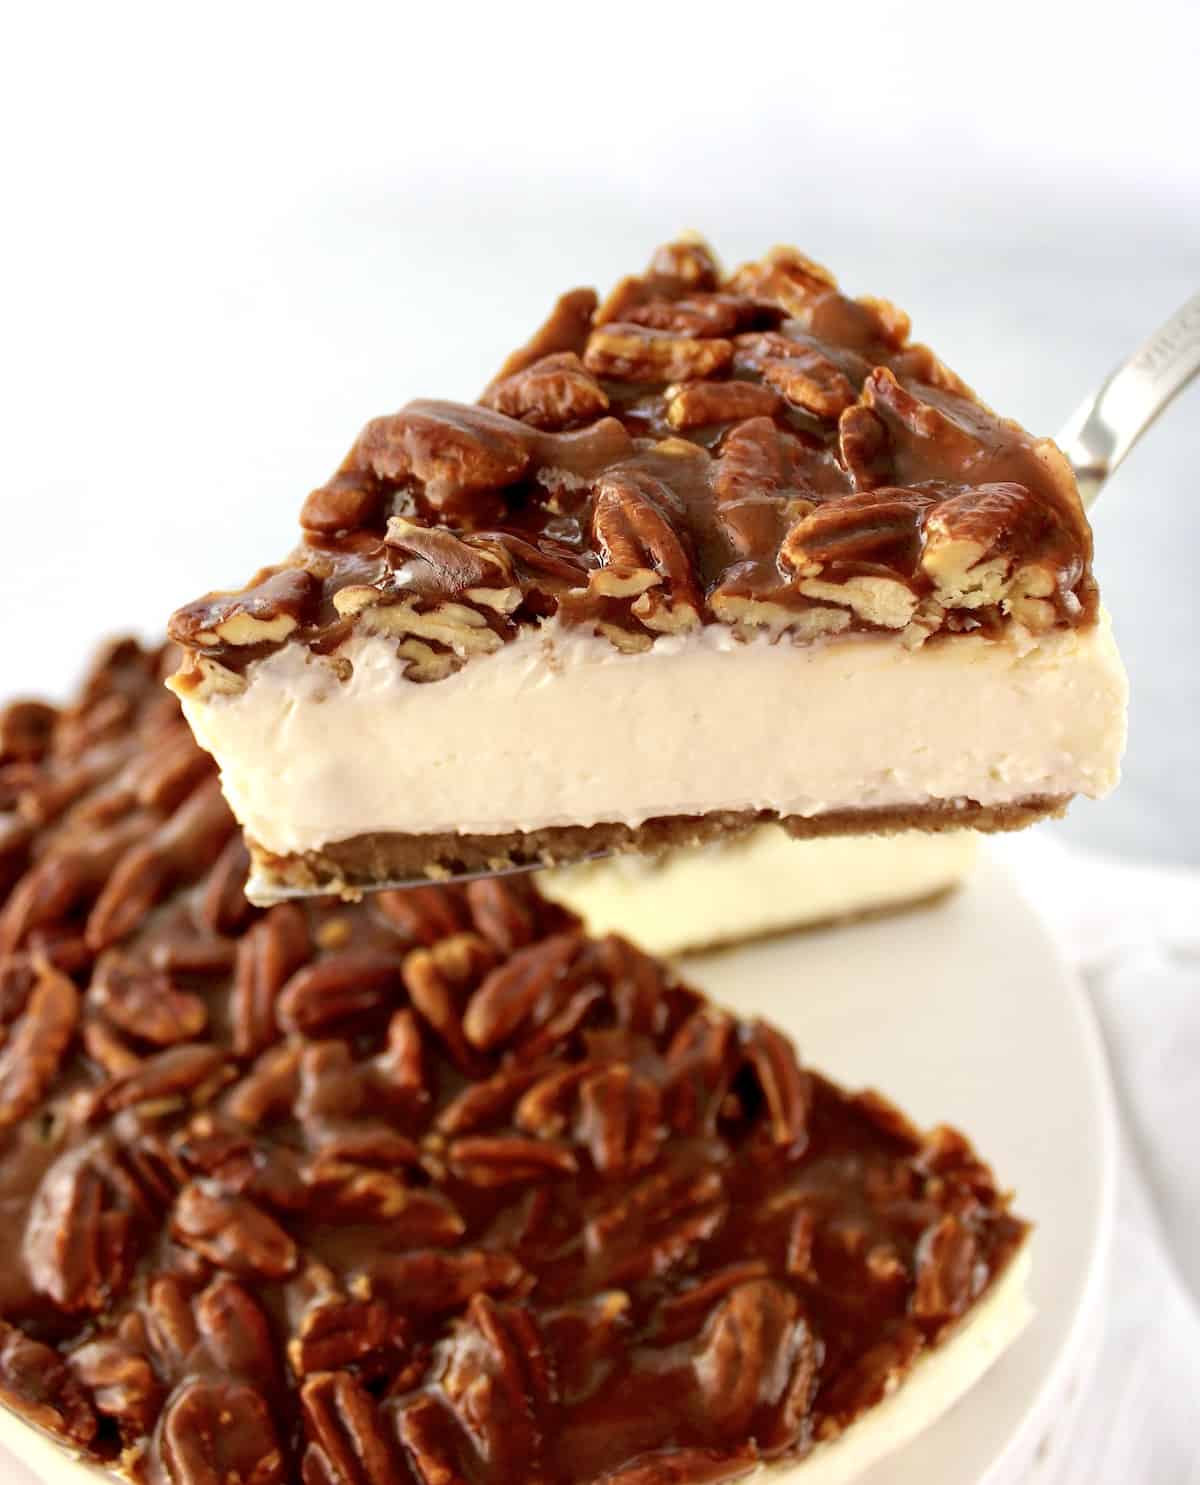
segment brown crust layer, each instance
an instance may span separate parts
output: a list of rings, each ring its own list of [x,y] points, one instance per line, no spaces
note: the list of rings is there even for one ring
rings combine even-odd
[[[333,892],[351,898],[382,884],[515,869],[565,866],[603,853],[626,852],[649,854],[708,843],[742,833],[758,825],[776,822],[797,839],[836,835],[893,834],[912,829],[938,833],[968,828],[991,833],[1019,830],[1043,818],[1062,816],[1073,796],[1034,796],[1001,805],[984,805],[971,801],[878,809],[833,811],[810,817],[778,815],[771,811],[715,812],[700,816],[670,816],[651,819],[638,827],[609,823],[492,835],[368,833],[328,845],[320,851],[278,857],[249,841],[254,870],[249,893],[255,901],[266,902],[301,892]]]

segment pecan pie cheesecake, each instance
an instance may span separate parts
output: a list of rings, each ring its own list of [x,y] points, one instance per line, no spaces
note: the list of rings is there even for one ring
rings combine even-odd
[[[876,1093],[849,1093],[799,1062],[787,1039],[763,1021],[735,1019],[622,938],[593,937],[524,878],[253,909],[242,892],[250,863],[212,768],[159,683],[162,657],[126,642],[104,654],[72,707],[14,706],[0,713],[0,1195],[9,1252],[0,1275],[0,1440],[52,1481],[73,1469],[51,1443],[147,1485],[707,1485],[769,1464],[800,1469],[809,1485],[846,1480],[950,1406],[1022,1327],[1028,1230],[967,1140],[947,1127],[924,1134]]]
[[[674,242],[600,304],[589,290],[569,292],[528,345],[513,355],[476,405],[421,401],[368,423],[332,480],[306,498],[299,547],[240,591],[210,595],[176,612],[170,630],[186,654],[174,683],[197,737],[219,760],[227,797],[250,838],[256,895],[576,859],[601,850],[693,843],[776,818],[794,835],[1021,825],[1114,787],[1123,740],[1125,680],[1091,572],[1091,537],[1069,466],[1057,448],[993,414],[926,347],[908,342],[908,319],[888,302],[842,296],[828,272],[788,248],[724,275],[700,241]]]
[[[888,835],[831,836],[796,841],[780,825],[766,824],[721,840],[651,855],[627,853],[544,872],[538,878],[542,894],[582,915],[593,932],[619,932],[654,954],[677,955],[733,946],[745,941],[794,930],[823,927],[919,906],[943,898],[967,876],[977,856],[977,834],[968,830],[933,832],[911,830]]]

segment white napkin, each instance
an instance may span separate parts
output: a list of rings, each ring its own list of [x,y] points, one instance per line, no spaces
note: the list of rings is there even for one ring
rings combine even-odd
[[[1068,1438],[1056,1450],[1046,1485],[1200,1485],[1200,870],[1139,865],[1082,853],[1039,831],[992,844],[1057,938],[1063,952],[1084,978],[1103,1031],[1121,1115],[1123,1145],[1117,1197],[1118,1210],[1103,1347]]]

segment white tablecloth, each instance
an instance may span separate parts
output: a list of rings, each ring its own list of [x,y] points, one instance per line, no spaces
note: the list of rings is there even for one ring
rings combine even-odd
[[[1047,1485],[1200,1485],[1200,871],[1129,864],[1078,852],[1037,831],[995,845],[1087,984],[1104,1035],[1121,1115],[1123,1147],[1104,1346],[1066,1447],[1055,1450],[1055,1473]]]

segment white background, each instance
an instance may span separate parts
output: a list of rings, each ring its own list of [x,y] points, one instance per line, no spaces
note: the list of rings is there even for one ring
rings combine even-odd
[[[471,396],[562,287],[608,283],[681,226],[702,228],[729,261],[789,239],[833,266],[851,291],[883,293],[910,309],[917,329],[998,408],[1051,433],[1084,392],[1200,283],[1200,6],[1193,0],[1124,3],[795,4],[476,6],[205,4],[23,6],[0,33],[0,310],[1,688],[64,692],[95,636],[125,625],[153,633],[176,603],[210,586],[235,583],[290,544],[299,498],[330,471],[364,419],[417,395]],[[1100,575],[1134,677],[1133,734],[1124,789],[1104,805],[1077,805],[1067,832],[1133,854],[1200,859],[1200,641],[1200,389],[1192,389],[1106,492],[1096,514]]]

